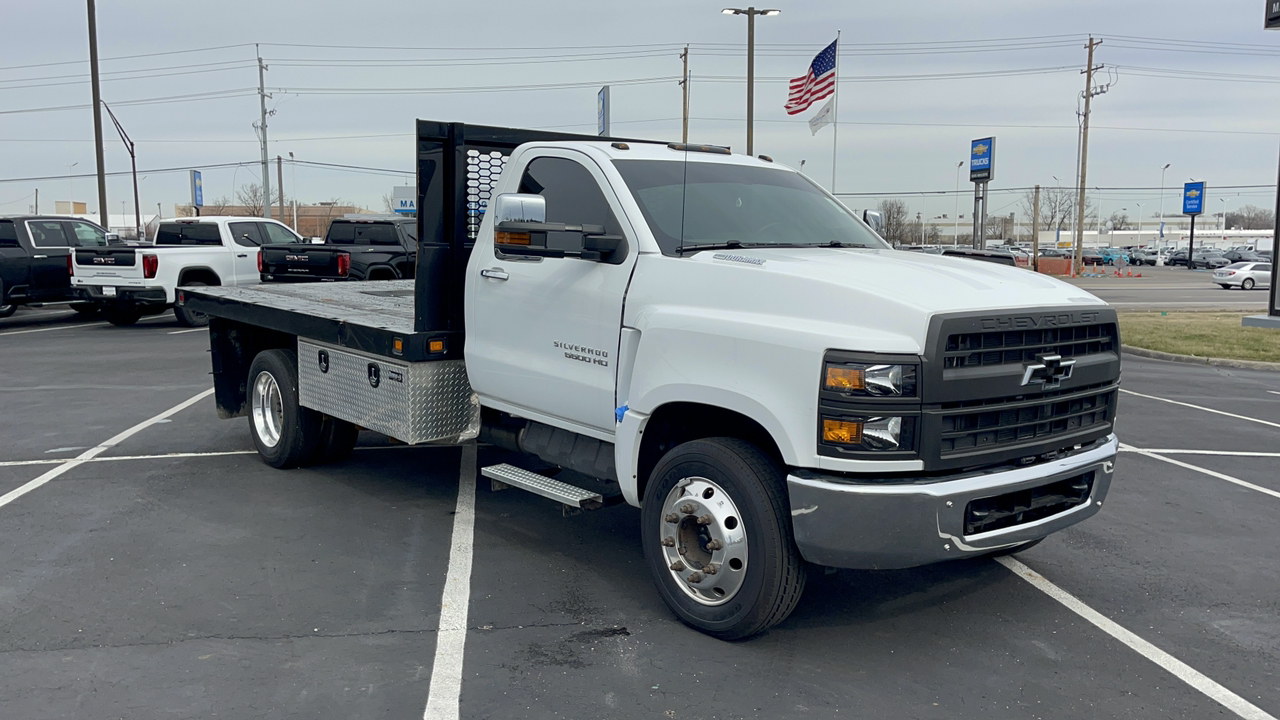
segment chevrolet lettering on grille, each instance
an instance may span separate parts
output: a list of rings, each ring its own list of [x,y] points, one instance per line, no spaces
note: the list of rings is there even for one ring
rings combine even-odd
[[[1076,359],[1063,359],[1059,354],[1041,354],[1036,356],[1036,361],[1026,364],[1022,381],[1022,386],[1035,385],[1041,385],[1044,390],[1053,390],[1059,388],[1063,379],[1071,378]]]

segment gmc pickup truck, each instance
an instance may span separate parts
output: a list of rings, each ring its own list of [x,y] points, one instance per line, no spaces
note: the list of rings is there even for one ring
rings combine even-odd
[[[158,314],[171,307],[180,324],[191,327],[206,325],[208,321],[203,315],[173,305],[177,286],[229,286],[257,284],[259,246],[300,242],[300,238],[281,222],[254,217],[205,216],[166,220],[159,223],[153,246],[80,248],[75,251],[72,283],[82,301],[99,307],[111,323],[122,326],[135,324],[143,315]]]
[[[291,282],[413,279],[416,265],[417,249],[416,218],[346,217],[332,221],[322,244],[294,244],[264,247],[259,254],[262,282]]]
[[[1119,444],[1113,430],[1122,363],[1115,311],[1077,287],[1018,268],[893,250],[829,193],[789,167],[716,147],[617,140],[419,120],[417,127],[419,262],[415,281],[180,289],[179,305],[208,315],[217,406],[221,417],[244,416],[261,459],[279,468],[333,461],[350,450],[359,426],[411,443],[483,441],[523,458],[481,468],[495,488],[522,488],[580,512],[622,501],[640,508],[642,548],[659,594],[679,620],[714,637],[733,639],[757,634],[788,617],[804,589],[807,563],[838,568],[892,569],[988,554],[1017,552],[1100,511],[1112,481]]]
[[[0,318],[13,315],[19,305],[67,302],[78,298],[71,284],[71,250],[78,247],[97,248],[119,243],[116,237],[92,222],[60,216],[10,216],[0,218]],[[95,305],[72,302],[71,308],[82,315],[92,315],[96,310]]]

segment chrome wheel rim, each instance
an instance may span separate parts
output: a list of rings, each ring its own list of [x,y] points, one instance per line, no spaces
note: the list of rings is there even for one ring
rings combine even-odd
[[[263,371],[255,378],[251,400],[251,411],[255,432],[266,447],[273,448],[279,444],[284,423],[282,399],[277,382],[269,372]]]
[[[659,532],[662,556],[677,586],[688,596],[703,606],[716,606],[729,602],[740,591],[746,576],[748,554],[747,537],[741,515],[729,494],[715,482],[701,477],[690,477],[679,481],[668,494],[662,508],[662,525]]]

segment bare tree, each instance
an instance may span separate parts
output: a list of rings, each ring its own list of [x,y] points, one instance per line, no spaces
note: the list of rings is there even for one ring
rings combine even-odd
[[[260,217],[264,216],[263,195],[261,186],[256,183],[249,183],[236,190],[236,202],[245,209],[245,214],[249,216]],[[273,207],[280,203],[280,196],[277,189],[272,195],[270,202]]]
[[[395,209],[394,197],[389,194],[381,195],[384,211],[389,214],[394,213]]]
[[[1039,229],[1046,230],[1067,229],[1075,226],[1077,214],[1077,192],[1070,188],[1050,187],[1041,187]],[[1028,190],[1024,194],[1020,204],[1022,213],[1030,224],[1034,203],[1034,190]],[[1097,212],[1093,202],[1085,195],[1085,227],[1089,226],[1091,220],[1096,219]]]
[[[1273,211],[1251,205],[1246,205],[1236,210],[1225,214],[1225,227],[1252,230],[1270,229],[1274,228],[1275,219]]]
[[[904,201],[896,199],[887,199],[879,202],[876,209],[881,213],[884,225],[883,238],[896,245],[910,243],[911,239],[908,220],[909,212],[908,206]],[[916,237],[920,234],[916,231]]]
[[[1120,231],[1133,229],[1133,225],[1130,221],[1127,213],[1123,211],[1117,211],[1112,213],[1106,224],[1113,230]]]
[[[226,196],[220,196],[204,206],[204,210],[207,214],[214,215],[223,215],[231,203],[230,199]]]

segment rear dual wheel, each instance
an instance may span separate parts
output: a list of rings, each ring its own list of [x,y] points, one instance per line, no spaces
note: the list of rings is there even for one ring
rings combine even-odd
[[[776,462],[749,442],[732,438],[710,438],[685,443],[669,451],[657,465],[646,488],[642,511],[642,534],[645,556],[662,599],[683,622],[716,638],[732,640],[753,636],[784,620],[793,611],[805,585],[805,566],[794,540],[783,472]]]
[[[264,462],[274,467],[284,469],[313,464],[336,462],[346,458],[355,446],[359,429],[353,424],[301,406],[299,400],[296,352],[292,350],[276,349],[260,352],[251,365],[248,377],[249,423],[254,444]]]

